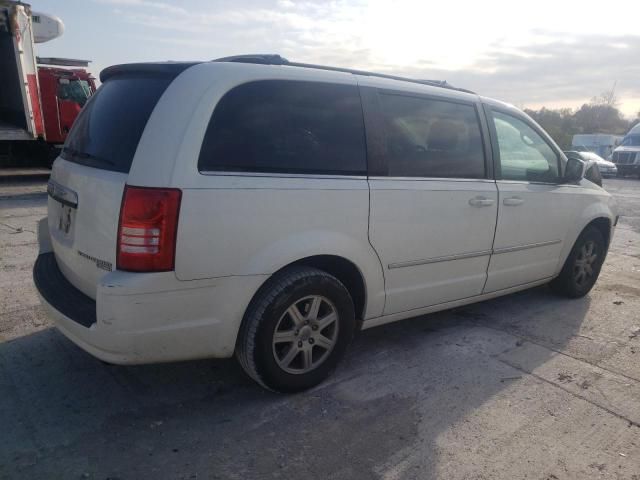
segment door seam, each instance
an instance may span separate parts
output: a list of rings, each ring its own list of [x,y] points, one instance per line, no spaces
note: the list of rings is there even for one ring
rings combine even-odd
[[[491,246],[491,253],[487,265],[485,275],[485,280],[481,291],[481,295],[485,293],[486,286],[488,282],[490,268],[493,257],[495,253],[495,242],[497,234],[498,225],[500,210],[501,201],[500,200],[500,192],[499,187],[496,180],[494,178],[494,184],[496,188],[497,201],[496,216],[494,227],[494,231],[493,240]]]

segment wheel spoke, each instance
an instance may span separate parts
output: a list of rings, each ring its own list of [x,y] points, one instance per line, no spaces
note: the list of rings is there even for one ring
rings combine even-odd
[[[300,326],[303,324],[304,318],[301,313],[296,304],[292,305],[291,305],[287,311],[291,319],[296,326]]]
[[[320,297],[313,297],[308,314],[307,315],[307,319],[312,320],[316,320],[318,316],[318,314],[322,301]]]
[[[292,344],[289,350],[286,355],[282,358],[280,362],[283,366],[288,367],[298,354],[300,351],[295,344]]]
[[[593,253],[594,248],[594,244],[591,242],[589,242],[586,246],[586,256],[588,257],[592,255]]]
[[[310,368],[311,368],[312,362],[312,349],[310,348],[306,348],[302,350],[303,368],[306,370]]]
[[[315,345],[324,349],[327,350],[331,349],[333,345],[333,341],[325,336],[320,334],[315,337]]]
[[[295,330],[288,330],[286,331],[274,332],[273,343],[291,343],[296,341]]]
[[[337,317],[336,313],[332,311],[332,312],[321,319],[317,322],[318,327],[319,331],[321,331],[336,321]]]

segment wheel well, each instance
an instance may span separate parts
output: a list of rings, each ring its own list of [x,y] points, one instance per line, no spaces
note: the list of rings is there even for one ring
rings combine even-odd
[[[318,255],[299,260],[287,266],[286,268],[292,265],[302,265],[312,267],[326,272],[337,278],[348,290],[353,300],[355,310],[356,318],[361,321],[364,316],[366,297],[366,291],[364,279],[358,267],[350,261],[342,257],[330,255]]]
[[[611,228],[611,224],[609,219],[604,217],[594,219],[586,226],[592,226],[598,229],[603,236],[606,245],[609,246]]]

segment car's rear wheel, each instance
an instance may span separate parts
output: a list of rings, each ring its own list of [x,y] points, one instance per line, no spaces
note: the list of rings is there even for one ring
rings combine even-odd
[[[591,290],[598,278],[606,253],[606,244],[602,234],[598,229],[592,226],[588,226],[577,239],[558,277],[551,282],[550,286],[557,293],[573,298],[578,298],[584,296]]]
[[[335,368],[353,337],[356,325],[353,301],[348,291],[338,279],[321,270],[305,267],[293,267],[275,275],[259,292],[249,306],[240,330],[236,350],[236,355],[247,374],[266,388],[280,392],[293,392],[308,389],[322,382]]]

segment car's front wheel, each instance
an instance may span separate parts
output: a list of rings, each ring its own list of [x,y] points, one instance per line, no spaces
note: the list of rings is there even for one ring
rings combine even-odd
[[[580,235],[576,241],[558,277],[551,282],[550,286],[557,293],[573,298],[578,298],[587,294],[593,287],[599,275],[606,253],[606,244],[602,234],[596,227],[588,226]]]
[[[266,388],[280,392],[293,392],[308,389],[322,382],[335,368],[353,337],[356,325],[353,301],[345,286],[335,277],[321,270],[305,267],[293,267],[275,275],[260,291],[251,303],[240,330],[235,354],[248,375]]]

